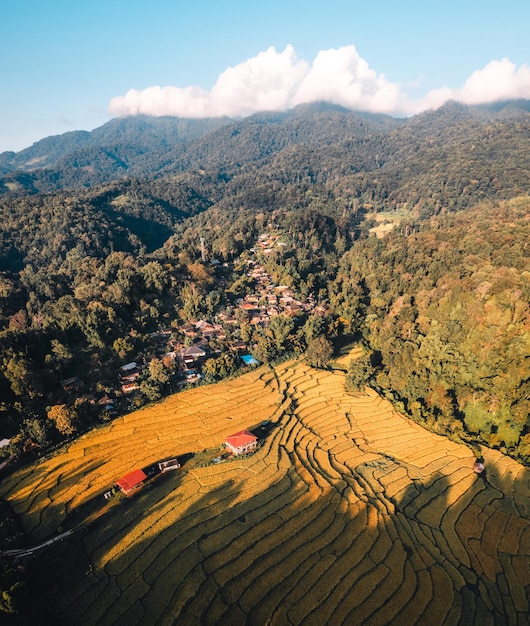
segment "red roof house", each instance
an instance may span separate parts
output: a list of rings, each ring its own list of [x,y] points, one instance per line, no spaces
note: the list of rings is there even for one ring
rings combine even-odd
[[[247,430],[243,430],[228,437],[225,441],[225,446],[235,455],[240,455],[248,453],[257,448],[257,438],[254,434]]]
[[[116,484],[125,495],[128,495],[133,492],[141,488],[148,477],[143,470],[137,469],[124,476],[117,481]]]

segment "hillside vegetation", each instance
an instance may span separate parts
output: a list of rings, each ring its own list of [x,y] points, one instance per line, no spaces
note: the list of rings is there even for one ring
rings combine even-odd
[[[300,107],[283,114],[260,114],[244,120],[201,121],[139,118],[115,120],[90,134],[49,138],[16,155],[2,155],[8,173],[0,206],[0,436],[12,438],[16,453],[29,437],[44,449],[66,433],[77,434],[100,422],[101,416],[89,402],[115,389],[117,369],[128,360],[145,362],[166,356],[153,350],[151,336],[164,329],[185,342],[180,326],[193,320],[238,317],[238,324],[224,330],[230,341],[244,341],[264,362],[304,352],[318,334],[338,345],[347,335],[363,342],[370,356],[365,378],[416,420],[439,432],[494,447],[527,463],[530,453],[528,390],[529,317],[528,178],[530,155],[528,102],[523,101],[491,107],[468,107],[454,103],[407,120],[360,114],[324,104]],[[237,302],[257,289],[247,272],[250,261],[264,266],[275,282],[326,311],[325,321],[306,313],[270,328],[250,323]],[[171,372],[153,373],[133,400],[135,407],[175,390],[168,382]],[[101,164],[117,144],[131,156],[126,176]],[[66,406],[73,422],[58,432],[49,418],[51,407]],[[273,235],[282,244],[256,258],[253,251],[260,235]],[[64,394],[60,381],[76,377],[84,384],[82,397]],[[79,141],[90,151],[81,159]],[[202,261],[201,240],[208,256]],[[214,342],[212,351],[227,349]]]
[[[30,565],[34,579],[47,578],[48,613],[67,623],[87,624],[244,623],[329,623],[338,624],[433,623],[524,624],[530,609],[530,475],[527,469],[497,452],[485,449],[486,481],[473,472],[474,456],[467,447],[426,431],[400,415],[372,389],[352,396],[345,392],[345,373],[311,369],[302,362],[287,362],[274,370],[264,367],[235,380],[178,394],[156,405],[128,415],[72,443],[63,450],[3,479],[0,490],[23,520],[33,542],[46,538],[63,528],[90,499],[99,497],[122,473],[169,455],[182,455],[220,444],[230,433],[269,419],[272,429],[252,457],[178,471],[115,507],[64,543],[53,545]]]

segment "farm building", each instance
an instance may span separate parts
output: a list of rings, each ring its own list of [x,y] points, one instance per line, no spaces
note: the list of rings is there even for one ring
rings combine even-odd
[[[164,473],[169,471],[178,469],[181,467],[179,462],[177,458],[173,458],[165,461],[162,461],[158,463],[158,467],[161,473]]]
[[[117,481],[116,484],[121,491],[126,495],[129,495],[135,491],[139,490],[144,484],[148,477],[146,473],[141,469],[137,469],[124,476]]]
[[[258,439],[254,434],[247,430],[243,430],[228,437],[225,441],[225,446],[235,455],[239,455],[246,454],[256,449]]]

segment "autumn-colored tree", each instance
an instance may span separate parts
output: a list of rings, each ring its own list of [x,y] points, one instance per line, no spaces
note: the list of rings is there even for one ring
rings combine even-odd
[[[321,335],[311,340],[307,348],[306,357],[309,364],[314,367],[323,368],[328,365],[333,353],[333,347],[330,341],[325,336]]]
[[[76,416],[75,412],[64,404],[57,404],[59,405],[54,405],[48,408],[47,415],[49,419],[53,422],[58,431],[62,434],[67,436],[75,433],[77,429],[75,424]]]

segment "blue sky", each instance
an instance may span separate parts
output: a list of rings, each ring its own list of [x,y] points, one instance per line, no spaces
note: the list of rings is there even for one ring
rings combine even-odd
[[[384,0],[375,3],[350,0],[269,0],[265,2],[196,0],[192,2],[157,0],[4,0],[0,9],[0,150],[19,150],[44,137],[73,130],[91,130],[118,115],[139,113],[195,116],[221,114],[246,115],[260,108],[285,108],[310,99],[331,99],[352,108],[406,115],[437,106],[450,97],[471,103],[509,97],[530,97],[530,46],[528,32],[530,1],[450,0],[438,3]]]

